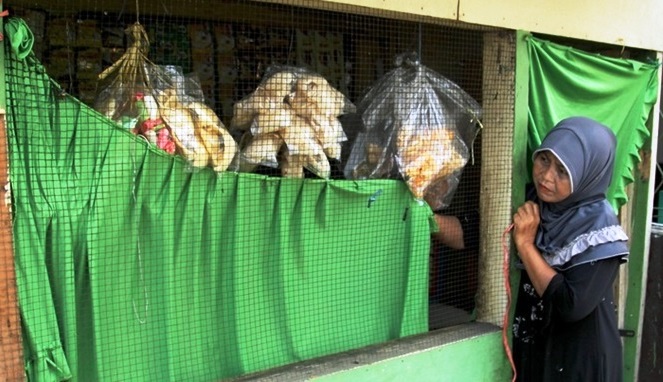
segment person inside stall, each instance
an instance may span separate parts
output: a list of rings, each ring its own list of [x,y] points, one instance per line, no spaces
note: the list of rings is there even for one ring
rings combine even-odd
[[[431,303],[444,304],[471,313],[475,307],[475,296],[477,285],[476,277],[477,273],[479,216],[477,211],[471,210],[464,213],[454,214],[448,211],[434,213],[434,218],[437,223],[439,230],[431,235],[430,266],[430,284],[429,299]]]
[[[438,227],[438,231],[431,234],[429,300],[431,304],[442,304],[467,312],[463,316],[469,320],[469,314],[475,309],[475,296],[477,288],[478,253],[479,245],[479,216],[477,202],[474,172],[479,170],[469,165],[465,169],[449,205],[443,209],[435,210],[433,216]],[[444,321],[444,317],[431,318]],[[430,201],[428,205],[436,205]]]
[[[437,243],[455,250],[462,250],[466,248],[464,232],[475,232],[477,229],[478,217],[475,211],[459,216],[451,215],[447,215],[441,212],[434,213],[434,218],[439,228],[439,232],[436,232],[432,235],[432,239]]]
[[[514,229],[512,235],[520,259],[519,266],[522,270],[513,323],[513,360],[518,381],[555,381],[574,382],[622,380],[622,346],[617,324],[616,309],[613,296],[613,285],[621,264],[628,260],[628,238],[605,195],[612,179],[616,146],[616,137],[609,128],[594,120],[584,117],[570,117],[559,122],[546,136],[540,146],[533,154],[532,174],[534,191],[525,203],[519,207],[513,217]]]

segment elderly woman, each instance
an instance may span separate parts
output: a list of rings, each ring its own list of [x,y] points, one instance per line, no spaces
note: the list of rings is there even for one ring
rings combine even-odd
[[[519,207],[514,216],[514,242],[523,268],[513,325],[513,347],[518,381],[562,381],[566,382],[622,381],[622,352],[613,297],[613,286],[620,264],[626,261],[628,254],[628,239],[605,195],[612,176],[617,138],[608,128],[590,118],[572,117],[561,121],[548,133],[541,145],[534,153],[532,174],[536,195]]]

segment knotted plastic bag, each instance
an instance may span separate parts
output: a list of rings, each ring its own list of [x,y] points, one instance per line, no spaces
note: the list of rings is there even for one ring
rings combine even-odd
[[[149,42],[148,37],[142,25],[137,22],[125,29],[129,42],[127,50],[115,63],[99,75],[100,91],[95,102],[95,109],[134,133],[145,138],[149,142],[168,153],[182,156],[195,168],[210,167],[217,171],[233,170],[236,166],[235,160],[237,145],[215,112],[205,104],[200,86],[194,79],[185,76],[178,67],[157,65],[148,60]]]
[[[416,199],[427,201],[436,210],[448,206],[458,184],[462,170],[471,156],[471,148],[478,131],[481,109],[478,103],[455,83],[421,64],[413,53],[397,56],[396,68],[385,75],[370,89],[358,104],[358,111],[362,117],[364,128],[358,135],[344,169],[345,177],[352,179],[403,178]]]

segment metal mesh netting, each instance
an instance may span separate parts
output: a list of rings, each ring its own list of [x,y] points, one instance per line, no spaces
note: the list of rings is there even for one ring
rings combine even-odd
[[[499,262],[482,263],[481,250],[501,253],[500,244],[482,246],[482,237],[501,233],[481,233],[483,213],[509,218],[509,203],[481,205],[482,146],[487,138],[480,126],[487,120],[497,125],[513,119],[513,79],[491,80],[495,96],[486,109],[485,60],[514,53],[486,47],[486,30],[431,20],[400,20],[391,15],[330,4],[323,10],[245,1],[154,1],[108,3],[100,1],[13,1],[5,4],[11,16],[23,19],[35,42],[26,58],[6,52],[8,148],[12,188],[13,237],[1,242],[15,253],[2,259],[3,281],[12,285],[15,263],[17,293],[6,287],[9,310],[20,307],[22,347],[0,357],[1,368],[21,362],[30,380],[174,380],[207,381],[228,379],[473,321],[479,316],[501,315],[506,299]],[[510,157],[511,137],[497,134],[487,147]],[[505,178],[499,191],[509,200],[510,183]],[[479,280],[481,271],[494,277]]]

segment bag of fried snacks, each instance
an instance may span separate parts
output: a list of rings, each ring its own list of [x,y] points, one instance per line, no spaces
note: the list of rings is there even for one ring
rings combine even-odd
[[[122,126],[168,153],[185,157],[193,167],[210,167],[217,171],[231,170],[237,149],[237,145],[221,121],[212,109],[205,104],[199,84],[192,77],[186,77],[177,67],[156,65],[148,59],[149,43],[148,37],[142,25],[137,22],[125,29],[129,42],[127,50],[117,61],[99,75],[100,90],[95,101],[95,109]]]
[[[302,68],[286,66],[273,66],[268,68],[262,80],[253,92],[239,101],[234,106],[231,129],[240,131],[240,171],[251,171],[258,165],[279,168],[283,177],[304,177],[304,168],[321,178],[330,178],[330,166],[329,159],[340,159],[342,144],[347,138],[338,117],[344,114],[356,111],[355,107],[341,92],[336,89],[323,77],[313,72]]]
[[[344,175],[349,179],[403,178],[416,199],[427,201],[435,211],[449,205],[463,169],[471,156],[471,149],[480,125],[481,109],[478,103],[455,83],[419,63],[416,54],[409,53],[396,57],[396,68],[386,74],[372,86],[357,105],[363,124],[363,129],[357,136],[344,169]]]

